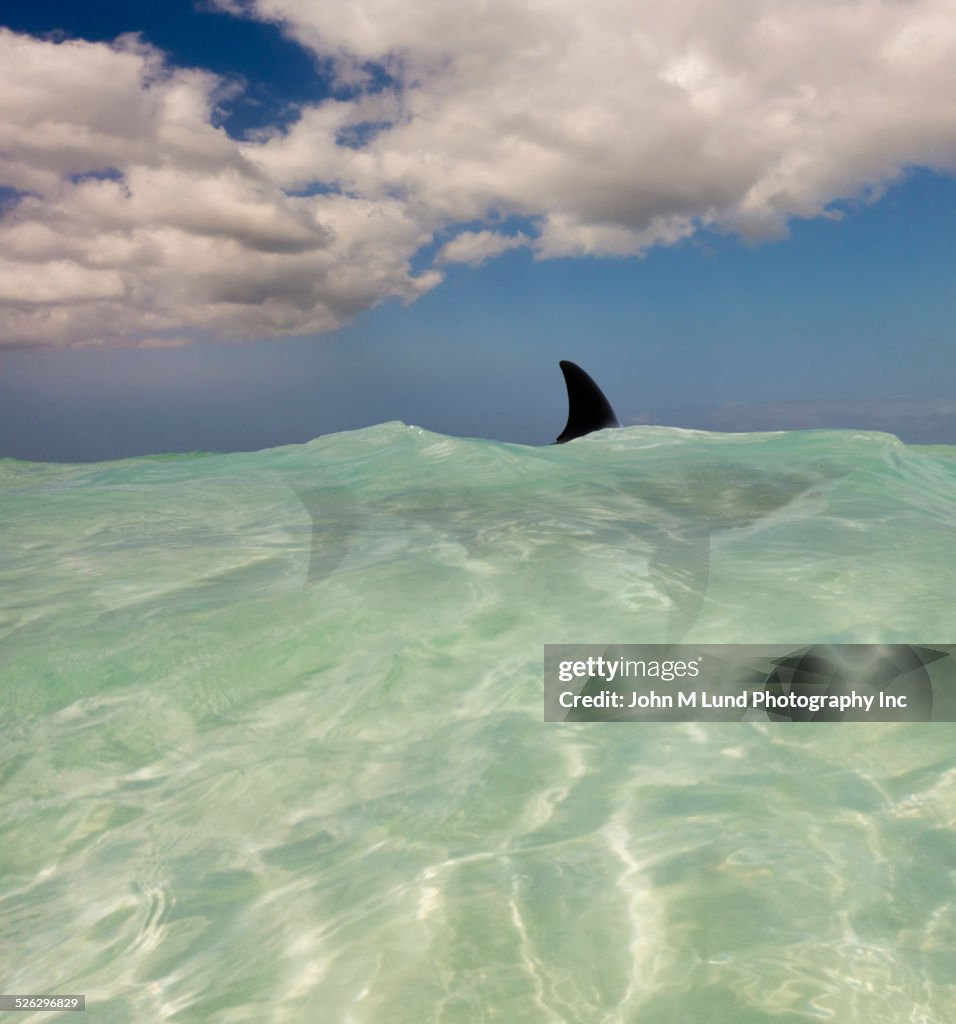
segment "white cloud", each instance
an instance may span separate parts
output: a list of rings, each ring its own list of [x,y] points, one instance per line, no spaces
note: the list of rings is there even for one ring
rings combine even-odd
[[[476,231],[464,231],[442,246],[436,258],[437,263],[465,263],[472,266],[478,266],[487,259],[501,254],[512,249],[529,245],[529,238],[522,233],[512,236],[489,230]]]
[[[58,44],[0,31],[0,184],[31,193],[0,221],[0,344],[67,344],[180,336],[191,328],[231,337],[325,331],[388,296],[410,301],[441,280],[435,269],[414,276],[409,261],[439,231],[467,227],[440,250],[435,262],[479,262],[521,244],[539,257],[631,255],[686,238],[704,226],[757,238],[781,236],[791,218],[827,215],[834,200],[877,194],[911,165],[956,170],[956,11],[951,0],[676,0],[664,4],[646,0],[416,0],[217,0],[222,9],[268,20],[332,65],[354,96],[308,105],[292,125],[237,142],[213,123],[225,85],[202,70],[171,69],[144,42],[128,36],[111,46],[76,41]],[[533,225],[533,235],[505,236],[494,225],[511,216]],[[385,69],[394,85],[372,92],[370,65]]]
[[[58,44],[0,31],[0,184],[26,192],[0,225],[0,345],[129,343],[159,345],[167,336],[178,343],[189,329],[235,338],[327,331],[389,295],[411,301],[441,280],[437,270],[413,276],[407,261],[432,236],[407,203],[381,196],[331,195],[292,196],[244,154],[244,148],[212,123],[219,80],[202,72],[165,69],[160,56],[132,38],[111,46],[75,41]]]

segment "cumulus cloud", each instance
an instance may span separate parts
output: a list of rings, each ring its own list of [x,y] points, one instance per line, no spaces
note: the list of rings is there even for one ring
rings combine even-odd
[[[0,222],[0,344],[60,344],[179,337],[188,329],[237,338],[326,331],[388,296],[410,302],[441,280],[437,268],[413,273],[411,260],[440,233],[459,230],[433,261],[476,264],[521,244],[540,257],[638,255],[710,228],[757,239],[780,237],[791,219],[831,215],[835,200],[876,196],[912,165],[956,170],[956,15],[951,0],[678,0],[663,5],[651,0],[418,0],[413,4],[390,0],[212,0],[222,10],[275,23],[329,67],[338,87],[334,97],[302,108],[293,123],[238,141],[216,126],[215,108],[229,99],[225,83],[200,69],[172,69],[144,41],[126,36],[111,46],[75,41],[56,43],[0,32],[0,183],[22,194]],[[507,236],[494,228],[505,218],[520,218],[528,234]]]
[[[0,224],[0,345],[180,342],[188,328],[229,339],[328,331],[359,311],[391,295],[410,302],[440,280],[437,270],[413,276],[408,260],[432,235],[403,200],[340,194],[293,196],[246,156],[243,146],[213,124],[221,81],[201,71],[168,69],[160,55],[135,38],[122,38],[112,46],[76,41],[53,43],[0,30],[0,183],[21,193]]]
[[[512,236],[489,230],[480,231],[464,231],[442,246],[435,260],[440,263],[465,263],[475,267],[487,259],[501,254],[509,250],[529,245],[531,240],[522,233]]]

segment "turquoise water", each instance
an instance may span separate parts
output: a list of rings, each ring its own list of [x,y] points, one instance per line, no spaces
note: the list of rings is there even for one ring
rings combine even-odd
[[[165,456],[69,467],[0,461],[0,992],[87,994],[87,1021],[314,1021],[353,1024],[512,1022],[780,1024],[814,1021],[921,1024],[956,1020],[956,725],[543,724],[543,643],[956,641],[956,448],[908,448],[887,434],[831,431],[730,435],[645,427],[600,433],[565,446],[538,448],[450,438],[395,423],[252,454]]]

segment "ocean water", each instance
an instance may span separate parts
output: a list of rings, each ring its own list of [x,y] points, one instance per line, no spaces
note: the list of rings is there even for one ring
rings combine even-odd
[[[543,723],[544,643],[737,642],[956,642],[956,448],[908,448],[888,434],[827,431],[726,435],[647,427],[604,432],[564,446],[536,448],[446,437],[392,423],[260,453],[174,455],[86,465],[0,464],[0,993],[85,993],[89,1022],[321,1022],[331,1024],[698,1024],[932,1024],[956,1021],[956,724]]]

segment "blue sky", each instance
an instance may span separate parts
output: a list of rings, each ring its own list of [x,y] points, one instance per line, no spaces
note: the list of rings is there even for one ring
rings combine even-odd
[[[0,138],[0,456],[70,461],[167,451],[256,449],[397,418],[445,433],[545,444],[562,429],[566,410],[558,359],[577,360],[602,384],[622,420],[737,430],[845,425],[890,430],[915,443],[956,441],[956,288],[956,19],[943,3],[921,0],[907,6],[768,3],[756,25],[747,4],[676,0],[669,10],[601,0],[585,15],[563,0],[533,7],[520,0],[461,3],[453,20],[436,0],[413,0],[399,17],[384,0],[345,0],[338,6],[307,1],[176,3],[7,4]]]

